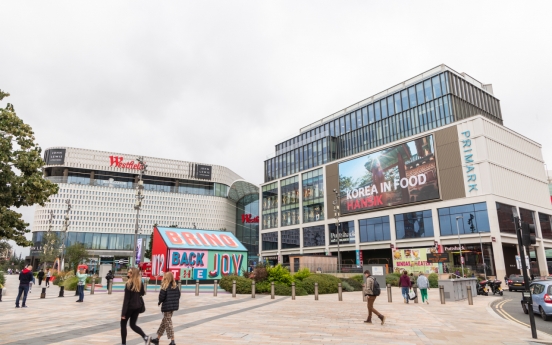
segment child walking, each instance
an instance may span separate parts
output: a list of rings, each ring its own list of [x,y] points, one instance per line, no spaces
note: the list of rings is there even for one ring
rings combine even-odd
[[[168,338],[171,339],[170,345],[175,345],[174,338],[174,332],[172,322],[172,318],[173,312],[179,310],[179,300],[181,296],[181,292],[177,285],[173,275],[170,271],[164,274],[161,286],[158,305],[162,305],[161,310],[163,313],[163,318],[160,326],[157,332],[157,338],[151,338],[151,343],[158,344],[161,337],[164,333],[166,331]]]

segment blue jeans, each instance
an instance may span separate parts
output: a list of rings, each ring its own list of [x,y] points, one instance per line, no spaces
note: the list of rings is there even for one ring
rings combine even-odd
[[[23,306],[27,305],[26,304],[27,295],[29,290],[29,285],[20,285],[18,295],[16,301],[16,306],[19,307],[19,303],[22,293],[23,295],[22,307]]]
[[[407,301],[408,304],[409,298],[409,294],[408,296],[409,291],[409,287],[401,287],[401,291],[403,296]]]
[[[77,290],[79,297],[79,301],[83,301],[84,297],[84,285],[79,285],[77,286]]]

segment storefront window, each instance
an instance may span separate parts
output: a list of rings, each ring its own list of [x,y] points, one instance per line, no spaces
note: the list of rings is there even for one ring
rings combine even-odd
[[[513,206],[500,203],[497,202],[496,205],[498,219],[500,232],[516,234],[514,222],[514,218],[517,213],[516,208]]]
[[[291,230],[287,230],[281,231],[281,248],[284,249],[295,248],[299,248],[300,246],[299,229],[293,229]]]
[[[484,201],[483,203],[469,204],[438,209],[440,230],[441,236],[461,234],[471,234],[481,232],[490,232],[490,228],[486,204]],[[456,223],[456,217],[463,217],[458,219],[458,229]]]
[[[389,216],[384,216],[380,217],[359,220],[359,226],[360,242],[368,242],[383,241],[390,240],[390,233]]]
[[[396,237],[398,239],[432,237],[434,236],[434,232],[432,218],[432,214],[431,210],[426,210],[424,211],[413,212],[395,215]]]
[[[539,219],[541,230],[541,234],[543,238],[548,239],[552,239],[552,227],[551,216],[546,214],[540,213],[539,214]]]
[[[278,248],[278,232],[268,232],[270,233],[265,233],[261,234],[262,240],[262,250],[277,250]]]
[[[334,222],[328,225],[329,233],[330,245],[337,245],[339,237],[340,239],[339,243],[342,244],[355,243],[355,236],[354,221],[347,222],[343,222],[339,223],[339,230]]]
[[[479,275],[483,275],[486,268],[486,275],[495,275],[494,258],[491,244],[487,244],[483,243],[483,255],[481,255],[481,244],[462,244],[462,255],[465,261],[464,268],[470,272]],[[449,254],[449,263],[444,264],[443,273],[456,273],[461,271],[460,249],[458,245],[454,246],[443,246],[444,252]],[[485,268],[484,270],[483,262],[485,262]],[[470,275],[470,273],[466,274],[466,275]]]
[[[278,187],[278,183],[276,182],[262,187],[262,229],[266,229],[275,228],[278,226]]]
[[[308,247],[325,246],[325,228],[323,224],[319,226],[307,227],[303,228],[303,247]]]
[[[303,221],[304,223],[324,220],[324,198],[323,175],[323,169],[317,169],[306,173],[302,174],[303,202]]]
[[[299,224],[299,176],[295,176],[281,181],[281,226],[287,226],[292,225]]]

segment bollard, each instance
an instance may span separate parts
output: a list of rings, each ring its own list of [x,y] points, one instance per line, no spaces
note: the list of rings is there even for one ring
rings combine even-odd
[[[255,287],[256,289],[255,281],[252,281],[252,289],[251,287],[252,293],[251,298],[255,298]]]
[[[367,300],[367,298],[364,292],[365,285],[362,285],[362,289],[361,290],[363,302],[366,302]]]
[[[218,280],[214,280],[213,291],[213,296],[216,297],[218,292]]]
[[[342,284],[340,283],[338,283],[338,300],[340,301],[344,300],[342,298]]]
[[[391,285],[389,284],[387,284],[387,288],[388,302],[392,303],[392,292]]]
[[[2,290],[4,289],[0,288],[0,302],[2,302]]]
[[[471,285],[467,285],[466,290],[467,288],[467,295],[468,303],[469,305],[473,305],[473,299]]]
[[[318,283],[315,283],[314,288],[314,294],[315,300],[319,300],[318,285]]]
[[[445,304],[445,300],[444,287],[443,285],[439,285],[439,291],[441,304]]]
[[[62,286],[64,285],[60,286],[59,296],[57,297],[64,297],[64,286]]]
[[[236,297],[236,280],[233,280],[232,287],[232,297]]]
[[[147,291],[149,280],[148,278],[145,282],[144,284],[143,282],[144,288],[144,293],[146,296],[147,292]],[[112,284],[113,284],[111,279],[111,286],[112,288]]]
[[[296,292],[295,286],[295,282],[292,282],[291,290],[291,294],[292,300],[295,300]]]
[[[416,285],[414,285],[413,288],[414,294],[415,292],[416,298],[414,299],[414,303],[418,303],[418,290]]]
[[[195,296],[199,296],[199,282],[200,281],[196,280],[195,295]]]
[[[95,277],[92,276],[91,279],[91,287],[90,294],[93,295],[95,290]],[[84,289],[84,285],[82,288]]]
[[[275,286],[274,282],[271,282],[271,299],[274,299],[275,297]]]
[[[42,291],[40,297],[42,299],[46,297],[46,288],[42,288]],[[1,290],[0,293],[1,295]]]
[[[108,294],[112,294],[112,280],[108,280]],[[145,284],[144,288],[146,289],[147,284]]]
[[[181,281],[180,279],[177,283],[178,289],[179,290],[181,291],[182,285]]]

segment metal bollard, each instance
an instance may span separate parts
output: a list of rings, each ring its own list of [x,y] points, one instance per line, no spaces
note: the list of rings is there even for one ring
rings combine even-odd
[[[296,293],[295,282],[292,282],[291,290],[291,294],[292,300],[295,300]]]
[[[218,280],[214,280],[213,292],[213,296],[216,297],[218,292]]]
[[[319,300],[318,285],[318,283],[315,283],[314,288],[314,294],[315,300]]]
[[[59,296],[57,297],[64,297],[64,286],[62,286],[64,285],[60,286]]]
[[[42,299],[46,297],[46,288],[42,288],[42,291],[40,297]],[[0,299],[1,301],[1,297],[0,295]],[[0,293],[1,295],[1,290]]]
[[[444,287],[443,285],[439,285],[439,291],[441,304],[445,304],[445,298]]]
[[[252,293],[251,298],[255,298],[255,287],[256,289],[255,281],[252,281]]]
[[[362,290],[361,290],[363,302],[366,302],[367,300],[367,298],[364,292],[365,285],[362,285]]]
[[[342,297],[342,283],[338,283],[338,301],[342,301],[343,300]]]
[[[414,303],[418,303],[418,290],[416,285],[414,285],[413,288],[414,294],[415,292],[416,298],[414,299]]]
[[[199,296],[199,282],[200,281],[196,280],[195,295],[195,296]]]
[[[467,295],[468,303],[469,305],[473,305],[473,299],[471,285],[467,285],[466,290],[467,288]]]
[[[108,280],[108,294],[112,294],[112,280]],[[145,284],[144,288],[146,288],[147,284]]]
[[[178,289],[181,291],[182,284],[180,279],[177,283]]]
[[[275,297],[275,283],[273,282],[271,282],[271,299],[274,299]]]
[[[149,279],[148,279],[144,282],[143,286],[144,284],[144,292],[145,296],[147,294],[147,290],[149,282]],[[111,282],[111,287],[113,283],[112,284],[112,279]]]
[[[236,297],[236,280],[233,280],[232,285],[232,297]]]
[[[95,288],[95,277],[92,276],[91,279],[91,288],[90,293],[91,295],[94,294]],[[84,289],[84,285],[82,288]],[[84,291],[83,292],[84,294]]]
[[[391,285],[389,284],[387,284],[387,290],[388,302],[392,303],[392,292]]]

